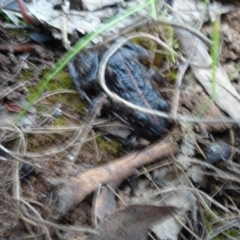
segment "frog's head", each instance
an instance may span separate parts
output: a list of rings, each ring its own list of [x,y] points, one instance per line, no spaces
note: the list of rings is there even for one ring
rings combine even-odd
[[[96,84],[97,75],[98,71],[99,57],[97,52],[92,51],[88,50],[89,51],[84,51],[79,54],[70,62],[69,66],[69,70],[74,82],[80,92],[80,89],[88,90],[93,88]]]

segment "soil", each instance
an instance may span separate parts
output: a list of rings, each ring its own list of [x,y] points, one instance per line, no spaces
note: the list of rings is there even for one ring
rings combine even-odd
[[[1,149],[0,156],[4,160],[0,161],[0,225],[1,239],[46,239],[46,233],[42,224],[34,224],[36,219],[41,219],[32,209],[14,199],[16,192],[37,211],[43,219],[67,226],[94,227],[92,216],[93,209],[92,194],[66,214],[60,217],[56,210],[58,191],[63,185],[62,180],[104,163],[110,162],[130,151],[123,145],[119,138],[108,135],[95,128],[91,131],[74,164],[70,160],[76,150],[76,146],[66,147],[74,138],[79,130],[56,133],[47,130],[47,134],[43,132],[45,127],[60,127],[64,126],[73,127],[81,126],[84,122],[84,118],[88,104],[79,97],[66,69],[64,74],[54,78],[45,92],[44,98],[35,105],[38,112],[36,121],[40,130],[38,131],[25,133],[22,137],[26,141],[25,149],[10,132],[2,127],[0,132],[1,143],[4,147],[21,155],[26,152],[30,155],[20,161]],[[17,102],[20,96],[30,101],[35,90],[39,85],[48,69],[63,55],[65,51],[60,42],[51,42],[40,46],[30,41],[29,36],[29,30],[8,30],[0,26],[0,84],[1,108],[6,100]],[[220,62],[229,76],[234,76],[232,80],[236,89],[240,92],[240,73],[234,74],[239,65],[240,55],[240,10],[223,15],[221,24],[222,40]],[[239,128],[231,124],[218,123],[213,125],[203,124],[196,124],[193,129],[201,146],[207,146],[210,141],[209,135],[216,140],[223,140],[238,148],[240,144]],[[197,114],[208,97],[202,87],[196,82],[186,86],[187,78],[193,76],[188,72],[183,90],[180,96],[179,107],[179,114]],[[62,230],[57,227],[48,226],[48,231],[52,239],[82,239],[83,234],[69,230]],[[125,181],[118,191],[126,203],[131,202],[129,181]],[[220,118],[226,115],[213,103],[204,114],[204,116]],[[175,134],[184,134],[178,124],[172,124],[166,139],[175,139],[180,142],[183,137],[175,137]],[[28,168],[22,171],[25,176],[20,179],[20,189],[16,190],[13,183],[18,177],[18,173],[25,162],[33,168]],[[31,52],[9,50],[11,45],[18,45],[23,44],[31,45]],[[57,104],[61,105],[62,114],[58,117],[53,116],[52,111]],[[206,25],[202,31],[206,34],[210,34],[211,30],[210,25]],[[47,96],[54,90],[69,90],[69,92],[60,92]],[[65,146],[66,150],[55,154],[49,154],[61,148]],[[212,191],[204,183],[201,187],[208,193]],[[167,82],[168,89],[173,89],[173,83]],[[143,146],[138,145],[130,150],[135,151]],[[166,96],[170,103],[171,93]],[[55,184],[53,179],[58,180],[60,184]],[[237,154],[234,159],[238,164]],[[220,202],[223,200],[218,196]],[[5,92],[9,93],[4,97]],[[96,124],[99,119],[95,119]],[[107,118],[107,122],[112,121]]]

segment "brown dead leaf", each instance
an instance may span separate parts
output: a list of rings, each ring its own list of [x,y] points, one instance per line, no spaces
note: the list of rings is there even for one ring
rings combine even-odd
[[[164,144],[160,142],[148,148],[138,152],[133,153],[112,162],[99,167],[93,169],[87,170],[79,175],[68,179],[64,181],[64,185],[61,189],[59,193],[59,213],[64,214],[71,208],[75,205],[81,202],[87,195],[91,193],[97,189],[99,185],[109,184],[113,183],[118,183],[122,181],[134,173],[136,169],[155,160],[177,153],[179,149],[177,144],[169,142]],[[50,182],[57,185],[63,182],[63,180],[49,179]]]
[[[184,29],[179,28],[175,28],[175,32],[179,40],[186,55],[190,60],[190,65],[193,72],[195,76],[209,95],[210,96],[214,96],[214,102],[224,111],[239,124],[240,118],[240,96],[232,84],[228,77],[226,73],[220,65],[216,68],[215,86],[213,88],[212,79],[212,64],[213,60],[209,54],[206,45],[198,38],[191,33]],[[190,4],[194,2],[191,0],[180,0],[175,2],[173,7],[174,9],[174,17],[175,21],[182,23],[184,22],[187,25],[191,25],[197,21],[201,22],[201,20],[194,17],[192,13],[199,12],[196,4]],[[183,13],[185,14],[178,14]]]
[[[95,221],[98,222],[102,222],[106,216],[107,216],[112,213],[116,210],[116,204],[115,195],[113,191],[110,188],[106,187],[105,188],[104,187],[98,195],[97,193],[95,198],[94,205],[94,212],[93,216],[95,217]],[[119,185],[115,185],[115,187],[117,186]]]
[[[23,110],[29,106],[29,104],[25,99],[24,97],[19,95],[17,99],[13,101],[11,100],[6,100],[2,103],[5,105],[0,105],[0,115],[1,117],[0,126],[4,126],[14,124],[14,123],[19,116],[19,115]],[[29,127],[33,125],[35,123],[36,119],[36,110],[34,107],[30,107],[32,108],[29,108],[27,114],[20,119],[17,123],[17,126]]]
[[[23,111],[23,109],[20,105],[15,102],[11,101],[6,101],[4,104],[6,109],[10,112],[21,113],[19,112]]]
[[[85,240],[127,240],[125,239],[137,240],[146,239],[147,231],[151,225],[153,223],[157,221],[162,222],[166,221],[173,213],[177,211],[177,207],[165,206],[143,205],[129,205],[129,206],[122,208],[118,210],[112,214],[103,222],[95,229],[99,234],[98,236],[94,235],[90,235],[85,238]]]

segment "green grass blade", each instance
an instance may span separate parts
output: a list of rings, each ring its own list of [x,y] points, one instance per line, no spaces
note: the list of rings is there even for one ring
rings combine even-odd
[[[213,60],[212,67],[212,95],[212,99],[215,99],[216,97],[216,76],[218,65],[219,54],[220,36],[220,15],[218,15],[217,14],[216,19],[213,24],[213,35],[212,40],[211,55]]]

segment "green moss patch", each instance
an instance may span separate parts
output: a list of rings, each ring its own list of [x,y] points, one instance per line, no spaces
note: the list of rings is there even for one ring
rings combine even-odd
[[[66,118],[62,116],[62,117],[55,118],[53,121],[53,125],[56,126],[62,126],[67,125],[68,122]]]
[[[108,141],[102,137],[100,136],[96,138],[97,143],[100,150],[104,151],[106,153],[113,154],[117,154],[119,151],[121,147],[120,143],[114,140]]]

